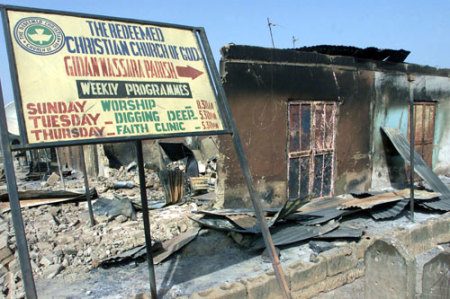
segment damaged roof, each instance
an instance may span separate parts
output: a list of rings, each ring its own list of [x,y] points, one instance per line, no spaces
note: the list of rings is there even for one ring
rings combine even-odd
[[[427,202],[422,202],[421,205],[433,209],[444,211],[450,211],[450,191],[444,183],[439,178],[428,166],[421,156],[414,149],[414,171],[429,184],[434,191],[441,193],[440,199],[435,201]],[[410,149],[410,144],[401,131],[395,128],[382,127],[382,130],[386,135],[400,154],[408,164],[411,164]]]
[[[345,56],[349,56],[362,59],[369,59],[379,61],[386,61],[398,63],[403,62],[411,52],[406,50],[400,49],[401,50],[385,49],[380,49],[373,47],[361,48],[350,46],[317,45],[319,46],[314,46],[298,48],[295,50],[306,52],[314,52],[322,54],[330,55]]]

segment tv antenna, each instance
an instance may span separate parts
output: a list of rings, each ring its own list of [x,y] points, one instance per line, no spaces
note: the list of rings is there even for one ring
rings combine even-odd
[[[297,40],[298,42],[299,38],[295,38],[295,36],[292,36],[293,48],[295,48],[295,44]]]
[[[269,18],[267,18],[268,25],[270,33],[272,45],[273,48],[275,48],[273,36],[271,27],[273,26],[277,26],[275,25],[277,24],[270,22]]]

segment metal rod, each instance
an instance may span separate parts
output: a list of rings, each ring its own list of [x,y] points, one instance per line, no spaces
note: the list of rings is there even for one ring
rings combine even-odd
[[[410,114],[410,123],[409,121],[410,129],[410,185],[410,220],[414,223],[414,145],[415,141],[414,112],[414,88],[413,86],[414,76],[409,74],[408,76],[409,88],[409,100],[410,108],[409,106]]]
[[[49,154],[50,150],[46,148],[44,150],[46,162],[47,167],[47,171],[46,174],[49,175],[51,174],[51,154]]]
[[[246,184],[249,191],[250,197],[255,210],[256,214],[261,230],[266,247],[268,250],[272,263],[273,267],[282,291],[285,298],[291,298],[288,285],[287,285],[275,247],[273,243],[271,235],[265,219],[263,210],[260,201],[256,196],[253,186],[252,177],[244,151],[242,145],[240,138],[237,132],[233,136],[233,141],[235,148],[243,173]]]
[[[90,221],[90,225],[93,226],[95,225],[95,221],[92,208],[90,192],[89,187],[88,176],[85,163],[85,158],[84,153],[83,146],[79,146],[79,150],[80,164],[83,172],[84,178],[85,190],[88,207]]]
[[[157,291],[153,258],[152,252],[151,241],[150,221],[149,220],[148,205],[146,189],[146,184],[144,166],[142,145],[142,141],[138,140],[136,143],[136,148],[138,164],[138,168],[140,187],[141,202],[142,206],[143,216],[144,229],[146,245],[146,251],[148,266],[149,273],[150,287],[152,299],[157,299]]]
[[[215,62],[211,55],[207,55],[208,63],[211,67],[211,71],[218,88],[219,100],[220,105],[224,111],[226,121],[233,133],[232,137],[234,145],[243,173],[244,177],[250,196],[261,230],[266,247],[268,251],[277,280],[284,298],[292,298],[283,272],[281,267],[280,262],[273,243],[271,235],[264,217],[264,213],[260,202],[256,197],[253,187],[252,177],[239,135],[232,116],[230,108],[226,101],[226,97],[225,92],[220,82],[219,74],[215,66]],[[211,53],[211,51],[205,32],[201,30],[200,35],[203,42],[206,53]]]
[[[65,188],[65,184],[63,174],[61,163],[60,159],[59,150],[60,149],[56,148],[55,149],[57,160],[58,166],[61,182],[63,190],[67,189]]]
[[[28,299],[33,298],[37,298],[36,290],[30,262],[29,250],[28,249],[23,220],[21,212],[18,192],[17,187],[12,155],[9,143],[9,135],[7,127],[5,111],[4,108],[3,95],[0,82],[0,124],[1,146],[2,150],[4,167],[7,181],[7,187],[9,198],[11,213],[17,248],[18,248],[19,260],[26,296]]]
[[[275,48],[273,36],[271,26],[275,25],[275,24],[270,22],[269,18],[267,18],[268,25],[270,33],[272,45],[273,48]]]
[[[295,48],[295,45],[296,41],[300,40],[297,38],[294,37],[296,36],[292,36],[293,48]]]
[[[37,152],[37,156],[38,170],[40,177],[42,180],[41,173],[42,175],[41,164],[42,157],[41,153],[42,151],[40,148]]]
[[[28,163],[31,158],[31,155],[29,158],[30,153],[29,151],[25,151],[25,164],[26,166],[30,165]]]
[[[167,132],[166,135],[162,134],[135,136],[111,137],[103,138],[87,139],[83,140],[67,141],[47,142],[32,144],[28,144],[12,145],[11,148],[13,151],[22,150],[28,150],[45,148],[52,147],[75,146],[81,145],[96,144],[110,143],[121,142],[133,142],[137,140],[159,139],[168,137]],[[229,134],[233,133],[229,130],[225,130],[213,131],[195,132],[195,135],[202,136],[220,135]],[[192,136],[192,131],[187,133],[178,133],[170,134],[170,138]]]

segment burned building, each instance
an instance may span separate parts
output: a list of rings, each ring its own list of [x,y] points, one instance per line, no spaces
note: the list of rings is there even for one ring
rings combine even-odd
[[[312,194],[314,198],[325,198],[346,193],[401,186],[406,183],[405,162],[382,132],[381,127],[398,128],[406,137],[409,133],[409,109],[410,85],[407,75],[413,75],[415,79],[412,83],[414,93],[415,147],[417,151],[437,174],[450,173],[450,70],[417,65],[403,62],[409,52],[402,50],[381,50],[374,48],[364,49],[326,46],[286,50],[244,46],[230,45],[222,48],[221,69],[223,84],[249,163],[255,185],[266,205],[277,206],[287,199],[302,197]],[[249,206],[249,200],[241,194],[247,194],[240,168],[230,136],[219,136],[220,151],[218,193],[225,207]]]

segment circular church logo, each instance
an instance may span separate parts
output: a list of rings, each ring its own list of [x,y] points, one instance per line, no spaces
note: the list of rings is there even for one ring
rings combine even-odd
[[[37,17],[31,17],[27,18],[24,18],[18,21],[14,28],[14,37],[17,43],[25,50],[33,54],[40,55],[50,55],[58,52],[63,48],[65,41],[64,34],[61,28],[56,24],[48,19]]]

